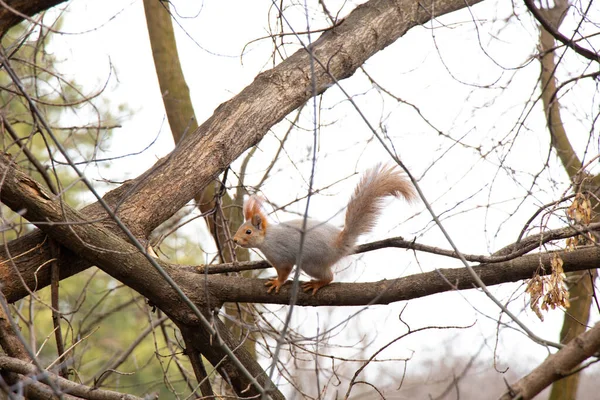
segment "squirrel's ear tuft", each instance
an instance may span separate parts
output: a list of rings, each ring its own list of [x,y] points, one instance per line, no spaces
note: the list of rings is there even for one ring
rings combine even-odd
[[[263,229],[263,219],[260,213],[255,213],[257,214],[252,215],[251,223],[256,229],[261,230]]]
[[[261,212],[262,199],[259,197],[255,195],[251,196],[245,201],[243,209],[244,215],[245,220],[247,221],[252,219],[253,215],[262,213]]]

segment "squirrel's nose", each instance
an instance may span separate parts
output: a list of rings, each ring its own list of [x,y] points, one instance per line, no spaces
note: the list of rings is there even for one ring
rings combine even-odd
[[[233,240],[234,243],[237,244],[238,244],[238,242],[237,238],[234,237]]]

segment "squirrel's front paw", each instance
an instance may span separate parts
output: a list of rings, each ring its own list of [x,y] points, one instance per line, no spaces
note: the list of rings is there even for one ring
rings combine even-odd
[[[267,293],[271,293],[275,288],[275,293],[279,293],[280,289],[280,288],[285,282],[286,281],[281,282],[278,278],[270,278],[264,285],[269,287]]]

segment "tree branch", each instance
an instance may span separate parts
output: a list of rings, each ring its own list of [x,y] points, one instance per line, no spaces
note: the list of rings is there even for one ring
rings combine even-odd
[[[452,290],[472,289],[477,287],[473,279],[466,268],[453,268],[451,269],[437,269],[433,271],[390,280],[360,283],[333,283],[322,288],[315,296],[305,293],[300,293],[296,304],[302,306],[358,306],[372,304],[386,304],[423,297]],[[265,280],[244,278],[229,276],[210,276],[202,279],[208,279],[210,289],[218,294],[221,301],[247,302],[277,304],[288,304],[291,296],[291,283],[284,285],[278,294],[267,293],[264,287]],[[479,265],[473,268],[487,286],[529,279],[538,271],[540,275],[551,274],[551,264],[552,252],[527,255],[514,260],[501,263]],[[564,263],[563,267],[565,272],[586,270],[596,268],[600,259],[600,248],[593,246],[569,252],[558,252]]]
[[[23,375],[31,375],[38,376],[36,380],[40,380],[42,376],[55,382],[58,386],[60,390],[74,396],[81,398],[93,400],[142,400],[142,398],[133,395],[117,392],[93,388],[70,381],[47,371],[38,371],[35,366],[21,360],[15,358],[4,356],[0,356],[0,369],[11,371]]]
[[[518,258],[532,251],[549,242],[600,230],[600,221],[584,226],[576,224],[571,226],[550,230],[524,238],[518,242],[510,244],[492,255],[462,254],[467,261],[489,264],[500,263]],[[459,259],[455,251],[419,243],[413,240],[406,240],[401,237],[393,237],[356,246],[354,254],[358,254],[385,248],[398,248],[417,251]],[[271,267],[266,260],[256,261],[225,263],[209,265],[202,265],[195,267],[197,272],[201,274],[216,274],[264,269]]]
[[[555,60],[555,38],[569,7],[569,0],[556,0],[552,6],[542,7],[538,10],[544,22],[540,28],[541,75],[540,73],[541,95],[548,128],[551,135],[551,142],[558,155],[565,170],[573,184],[575,192],[585,192],[588,187],[591,192],[597,191],[596,178],[590,179],[583,170],[582,163],[576,153],[568,137],[561,115],[559,98],[555,75],[558,64]],[[593,283],[597,274],[595,269],[589,272],[569,273],[566,278],[569,283],[568,296],[572,299],[568,313],[565,313],[562,327],[560,333],[560,342],[565,344],[585,331],[589,320],[593,296]],[[579,374],[575,374],[555,383],[552,388],[549,399],[556,400],[567,398],[576,398],[579,384]],[[596,209],[598,204],[596,196],[590,196],[591,208]],[[593,221],[597,222],[598,218],[594,217]]]
[[[592,61],[600,62],[600,55],[580,46],[574,41],[561,34],[558,30],[535,5],[533,0],[524,0],[526,6],[543,28],[549,32],[554,38],[573,50],[578,54]]]
[[[66,0],[8,0],[4,1],[0,0],[0,37],[3,37],[6,32],[12,27],[25,19],[31,19],[29,17],[55,6],[65,1]]]
[[[7,355],[24,360],[29,362],[32,359],[23,344],[15,333],[9,320],[10,316],[7,315],[3,307],[0,306],[0,346]],[[0,296],[4,296],[1,292]]]
[[[574,150],[568,138],[562,121],[557,94],[555,73],[556,67],[554,60],[555,55],[552,49],[554,49],[554,35],[542,26],[540,29],[540,42],[542,55],[541,60],[541,95],[544,107],[547,123],[551,136],[552,145],[556,151],[566,172],[572,182],[577,183],[575,178],[582,168],[582,164]],[[562,9],[552,9],[544,10],[546,15],[550,15],[553,10],[562,14]],[[560,21],[560,18],[553,18]]]
[[[597,323],[594,327],[571,340],[567,345],[556,353],[551,355],[534,370],[514,384],[510,385],[510,391],[502,396],[499,400],[510,400],[516,398],[525,400],[531,399],[545,388],[554,382],[569,375],[575,367],[588,358],[596,355],[600,348],[600,323]]]
[[[173,152],[136,179],[129,181],[107,194],[104,199],[111,207],[119,206],[119,215],[137,237],[146,238],[151,231],[182,207],[213,180],[219,173],[248,148],[257,143],[267,133],[269,128],[281,120],[290,112],[307,101],[311,94],[310,58],[305,50],[301,49],[273,69],[262,73],[252,83],[236,96],[216,109],[213,115],[192,134],[188,135]],[[324,33],[313,45],[313,54],[328,66],[328,71],[317,70],[317,90],[320,94],[333,84],[330,73],[337,81],[351,76],[367,59],[406,33],[410,28],[423,24],[431,19],[480,2],[476,0],[468,3],[463,0],[444,0],[424,2],[411,0],[396,2],[388,0],[372,0],[359,6],[334,28]],[[43,235],[34,233],[5,246],[1,262],[10,267],[0,271],[0,278],[13,276],[16,268],[30,287],[40,288],[49,284],[49,273],[37,274],[37,267],[51,257],[45,244],[34,252],[26,253],[43,242]],[[91,266],[65,251],[66,258],[60,264],[69,266],[60,272],[62,279]],[[88,220],[105,217],[105,213],[97,202],[81,210]],[[29,293],[19,282],[12,282],[20,292],[16,298],[6,295],[10,302]],[[23,257],[9,262],[10,256],[24,253]],[[120,234],[111,223],[107,221],[102,224]]]
[[[238,394],[257,395],[255,388],[251,387],[252,382],[237,368],[241,365],[264,387],[267,378],[257,362],[249,356],[245,349],[238,349],[235,360],[233,356],[227,356],[228,350],[237,347],[238,343],[222,327],[216,331],[217,339],[211,335],[212,330],[201,324],[201,320],[190,308],[181,306],[180,298],[177,293],[149,263],[144,254],[138,251],[133,245],[96,223],[86,223],[80,214],[61,201],[49,195],[41,185],[17,169],[6,155],[0,155],[0,176],[3,182],[0,188],[0,198],[4,204],[14,209],[27,209],[25,217],[38,224],[39,228],[67,248],[96,265],[112,276],[145,296],[155,305],[167,314],[180,328],[185,327],[203,339],[194,345],[214,365],[221,365],[220,371],[226,371],[235,385],[234,389]],[[166,263],[160,262],[162,268],[177,282],[179,287],[198,308],[209,314],[214,307],[220,306],[218,298],[212,291],[206,292],[204,285],[199,284],[198,280],[190,279],[190,273]],[[283,395],[276,389],[270,393],[273,399],[282,399]]]
[[[15,168],[5,156],[0,155],[0,175],[6,177],[0,189],[0,199],[10,207],[27,207],[27,218],[46,222],[39,227],[67,247],[94,263],[111,275],[147,297],[173,319],[185,324],[196,326],[198,322],[190,311],[180,306],[179,300],[173,291],[149,265],[145,257],[129,243],[95,224],[80,224],[81,217],[78,213],[43,194],[41,186]],[[474,282],[465,268],[440,270],[377,283],[331,284],[319,291],[316,296],[300,294],[297,304],[310,306],[383,304],[415,298],[450,290],[474,288]],[[279,294],[268,294],[264,287],[264,280],[224,276],[198,274],[195,267],[180,266],[157,260],[190,298],[201,308],[211,310],[225,302],[249,302],[289,304],[289,285],[284,286]],[[551,271],[550,264],[552,253],[526,255],[510,261],[475,267],[476,272],[486,284],[490,285],[530,278],[541,266],[548,267],[546,271]],[[596,245],[570,252],[560,252],[565,272],[595,268],[600,258],[600,249]]]
[[[252,83],[236,96],[216,109],[213,115],[192,134],[188,135],[173,152],[136,179],[127,182],[105,195],[104,200],[113,207],[118,207],[119,215],[137,237],[145,239],[152,230],[183,206],[211,182],[219,172],[265,135],[270,127],[283,119],[288,113],[306,102],[311,95],[310,57],[305,50],[301,49],[273,69],[262,73]],[[334,28],[324,33],[313,45],[313,54],[328,66],[328,71],[317,69],[317,91],[321,93],[334,84],[329,73],[337,80],[351,76],[369,57],[386,47],[412,28],[440,16],[482,1],[446,0],[424,2],[411,0],[394,1],[386,0],[372,0],[359,6]],[[28,294],[27,288],[22,285],[20,279],[29,287],[38,289],[49,285],[51,275],[44,269],[38,272],[38,267],[51,258],[48,247],[43,243],[45,235],[35,232],[5,245],[1,255],[0,279],[7,279],[7,300],[14,301]],[[65,250],[61,255],[61,280],[87,268],[92,264]],[[106,214],[97,202],[80,210],[87,220],[105,218]],[[119,235],[120,233],[110,221],[104,221],[100,224]],[[20,275],[19,281],[13,278]]]

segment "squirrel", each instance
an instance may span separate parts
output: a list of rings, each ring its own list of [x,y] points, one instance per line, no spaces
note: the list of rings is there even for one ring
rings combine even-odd
[[[374,227],[377,217],[383,206],[383,197],[392,196],[411,202],[416,199],[416,192],[406,176],[393,166],[377,164],[364,173],[347,205],[344,228],[340,229],[328,223],[306,218],[306,227],[301,260],[301,269],[314,279],[302,285],[304,292],[312,291],[313,296],[320,289],[333,281],[332,266],[344,257],[352,253],[359,236],[368,232]],[[264,285],[269,287],[267,293],[278,292],[287,279],[298,259],[301,235],[304,219],[297,219],[273,225],[269,223],[262,209],[262,199],[254,194],[245,202],[243,209],[245,221],[238,229],[233,239],[236,244],[246,248],[259,248],[269,263],[276,269],[277,277],[269,279]]]

